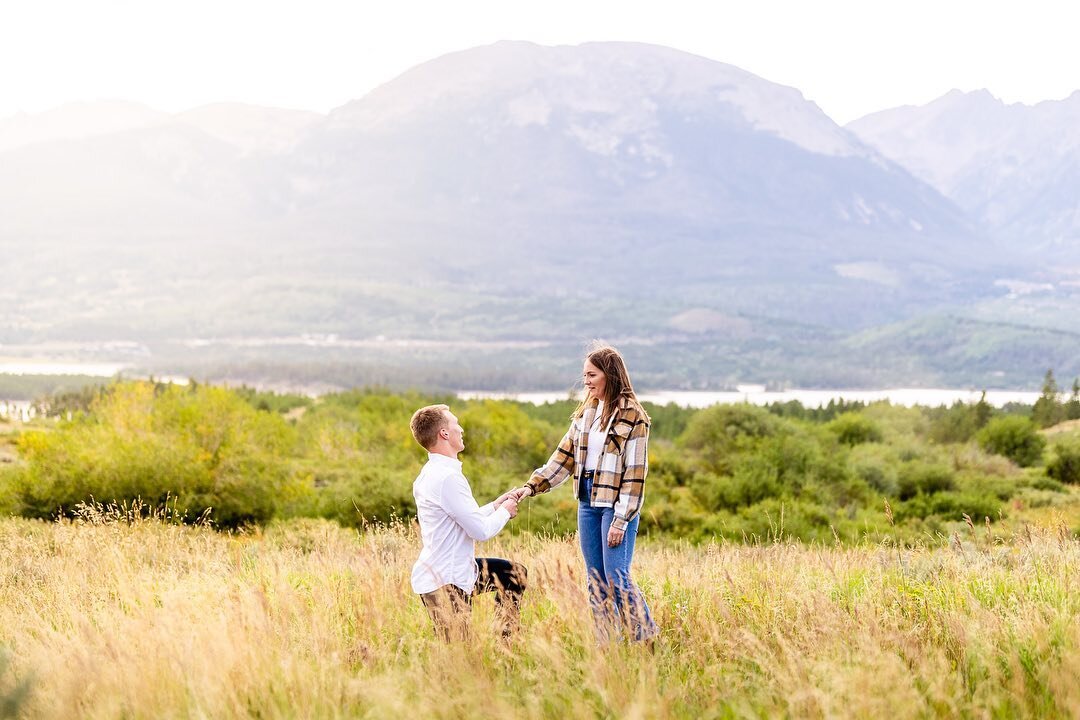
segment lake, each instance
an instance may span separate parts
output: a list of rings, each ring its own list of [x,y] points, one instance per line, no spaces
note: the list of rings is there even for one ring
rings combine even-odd
[[[0,374],[21,375],[79,375],[97,377],[111,377],[130,367],[130,364],[110,363],[93,363],[73,361],[69,362],[60,361],[0,360]]]
[[[757,405],[798,401],[808,408],[827,405],[830,400],[871,402],[886,400],[893,404],[911,407],[917,405],[930,406],[949,405],[957,401],[973,403],[979,399],[982,390],[945,388],[837,389],[794,389],[770,392],[760,385],[739,385],[735,391],[657,391],[641,393],[639,397],[644,401],[660,404],[674,403],[681,406],[699,408],[715,405],[747,402]],[[27,375],[84,375],[98,377],[112,377],[130,368],[130,364],[47,361],[26,361],[6,359],[0,361],[0,374]],[[461,391],[456,394],[464,399],[507,399],[538,404],[565,400],[569,392],[509,392]],[[988,390],[987,402],[997,408],[1012,402],[1031,404],[1040,396],[1038,391]],[[158,380],[180,384],[187,384],[187,378],[162,376]]]
[[[643,401],[664,405],[670,403],[686,407],[701,408],[719,404],[747,403],[759,405],[797,401],[807,407],[819,407],[828,404],[830,400],[859,401],[867,403],[886,400],[893,404],[910,407],[918,405],[929,406],[950,405],[957,401],[972,403],[977,402],[982,390],[954,389],[901,388],[872,390],[832,389],[794,389],[782,391],[768,391],[759,386],[747,386],[735,391],[661,391],[640,393],[639,398]],[[492,392],[464,391],[457,394],[464,399],[507,399],[538,404],[566,400],[568,392],[496,393]],[[1040,392],[991,390],[986,393],[988,403],[998,408],[1012,402],[1031,404],[1039,397]]]

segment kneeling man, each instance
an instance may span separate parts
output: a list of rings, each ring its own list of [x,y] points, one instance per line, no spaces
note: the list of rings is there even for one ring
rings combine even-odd
[[[464,449],[463,429],[447,405],[433,405],[416,410],[410,422],[415,440],[429,452],[429,459],[414,482],[413,489],[423,546],[411,576],[412,588],[421,598],[433,621],[437,635],[445,640],[462,639],[468,635],[472,596],[491,591],[495,593],[496,610],[503,624],[502,635],[508,639],[517,627],[520,601],[526,586],[527,570],[522,564],[499,558],[475,558],[475,541],[485,541],[496,535],[517,512],[516,496],[511,491],[481,508],[475,500],[457,455]]]

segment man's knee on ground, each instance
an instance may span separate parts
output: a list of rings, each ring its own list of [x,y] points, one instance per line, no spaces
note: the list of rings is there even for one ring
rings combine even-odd
[[[512,563],[512,570],[510,574],[510,580],[516,585],[519,592],[523,592],[527,588],[528,572],[526,566],[516,561]]]

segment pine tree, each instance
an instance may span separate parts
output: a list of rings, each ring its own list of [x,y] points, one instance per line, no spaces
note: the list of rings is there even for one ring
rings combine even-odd
[[[980,399],[974,406],[974,424],[976,429],[981,429],[988,423],[992,416],[993,412],[993,408],[986,400],[986,391],[983,389]]]
[[[1072,384],[1072,390],[1070,398],[1065,405],[1065,419],[1072,420],[1080,419],[1080,378],[1075,378]]]
[[[1054,425],[1062,421],[1065,415],[1065,409],[1059,399],[1059,389],[1051,368],[1045,374],[1041,395],[1035,403],[1032,410],[1032,420],[1038,426],[1044,428]]]

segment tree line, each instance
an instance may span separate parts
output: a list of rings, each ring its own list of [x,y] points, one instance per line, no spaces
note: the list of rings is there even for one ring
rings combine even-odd
[[[169,506],[171,516],[188,522],[206,518],[223,529],[266,524],[283,517],[323,517],[353,528],[415,515],[410,485],[426,456],[411,438],[407,421],[416,407],[435,402],[451,404],[466,430],[465,470],[479,499],[523,483],[546,458],[566,429],[574,404],[570,401],[537,405],[507,401],[464,401],[449,395],[368,388],[312,398],[198,384],[179,386],[149,381],[123,381],[55,395],[40,404],[51,416],[2,437],[17,460],[0,466],[0,512],[45,519],[76,514],[81,503],[140,504],[148,510]],[[793,402],[761,407],[743,404],[696,409],[647,405],[653,424],[642,533],[701,541],[719,537],[740,540],[779,534],[809,540],[887,536],[914,539],[946,535],[951,525],[968,519],[995,524],[1018,509],[1058,503],[1068,498],[1067,486],[1080,482],[1080,439],[1062,432],[1050,439],[1038,429],[1052,418],[1070,418],[1076,396],[1062,401],[1052,389],[1034,405],[995,409],[984,401],[933,408],[838,402],[812,409]],[[571,533],[576,513],[571,491],[561,489],[526,503],[516,531]]]

